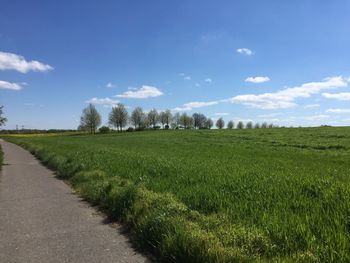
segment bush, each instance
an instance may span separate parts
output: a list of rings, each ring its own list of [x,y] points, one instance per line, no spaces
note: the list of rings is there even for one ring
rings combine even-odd
[[[110,128],[106,126],[103,126],[99,128],[99,132],[103,134],[109,133],[110,132]]]
[[[126,130],[126,132],[133,132],[134,130],[134,128],[132,127],[128,127]]]

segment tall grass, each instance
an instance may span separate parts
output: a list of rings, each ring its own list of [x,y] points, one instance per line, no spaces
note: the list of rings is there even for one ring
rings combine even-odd
[[[152,250],[164,259],[180,262],[284,261],[289,262],[350,262],[349,240],[350,220],[350,193],[349,164],[350,128],[317,128],[311,129],[285,129],[210,131],[163,131],[92,136],[16,137],[5,138],[24,146],[41,158],[48,166],[56,170],[61,177],[68,179],[81,195],[93,203],[101,206],[109,215],[125,222],[131,228],[138,245]]]

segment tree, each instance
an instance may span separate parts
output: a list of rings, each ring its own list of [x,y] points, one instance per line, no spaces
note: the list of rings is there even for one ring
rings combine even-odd
[[[213,126],[213,120],[210,118],[208,118],[206,122],[206,127],[207,129],[211,129]]]
[[[165,124],[169,127],[170,124],[172,120],[172,114],[170,110],[168,108],[165,112],[165,117],[164,115],[165,120]]]
[[[216,123],[216,127],[219,129],[221,129],[225,126],[225,122],[224,122],[223,118],[219,118]]]
[[[139,129],[142,128],[146,119],[146,116],[141,107],[136,107],[133,111],[131,115],[131,121],[132,123],[135,127],[135,129]]]
[[[227,125],[228,130],[229,129],[233,129],[234,127],[234,122],[231,120],[230,120]]]
[[[161,111],[159,114],[159,118],[161,125],[162,123],[162,125],[163,130],[166,123],[166,120],[165,111]]]
[[[147,117],[149,124],[153,126],[154,130],[155,129],[159,119],[159,115],[156,109],[153,109],[149,111]]]
[[[235,128],[240,129],[244,129],[244,123],[241,121],[240,120],[237,124],[237,127]]]
[[[81,123],[77,128],[78,131],[82,131],[87,132],[89,131],[89,128],[81,125]]]
[[[124,105],[122,103],[118,103],[117,106],[112,108],[112,110],[109,115],[109,124],[117,128],[118,131],[122,131],[125,126],[127,125],[128,119],[128,112]]]
[[[2,126],[7,122],[7,118],[6,118],[2,116],[3,114],[3,107],[5,106],[0,106],[0,128]]]
[[[255,129],[259,129],[260,128],[260,124],[258,123],[257,122],[254,126]]]
[[[194,128],[202,129],[203,128],[206,126],[206,121],[207,119],[204,114],[198,113],[194,113],[192,116],[193,120]]]
[[[268,126],[268,128],[273,128],[274,127],[273,123],[270,123]]]
[[[188,124],[188,128],[192,128],[194,123],[194,121],[192,117],[190,116],[188,116],[187,120]]]
[[[183,113],[180,117],[180,124],[186,129],[190,128],[193,124],[193,120],[192,117],[189,116],[185,113]]]
[[[252,129],[253,128],[253,124],[250,120],[246,125],[247,130],[248,129]]]
[[[90,103],[85,109],[84,107],[82,114],[80,124],[81,127],[84,127],[90,131],[90,133],[95,133],[98,126],[100,126],[101,122],[101,116],[96,109],[94,105]]]
[[[178,112],[174,115],[173,120],[175,128],[178,128],[181,124],[181,116],[179,112]]]
[[[160,116],[160,121],[162,125],[163,129],[164,129],[165,124],[169,129],[169,127],[172,117],[172,115],[170,110],[165,110],[167,111],[163,111],[159,114]]]
[[[261,124],[261,128],[267,128],[267,126],[268,126],[266,122],[264,122]]]

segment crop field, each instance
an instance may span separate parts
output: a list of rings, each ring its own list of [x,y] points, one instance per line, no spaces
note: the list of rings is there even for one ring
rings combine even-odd
[[[136,244],[155,253],[160,259],[179,262],[268,262],[272,261],[287,262],[350,262],[350,128],[323,127],[319,128],[289,128],[226,130],[152,131],[93,135],[9,136],[3,138],[19,144],[31,151],[50,167],[57,171],[58,176],[69,181],[82,196],[108,213],[111,217],[119,219],[127,225]]]

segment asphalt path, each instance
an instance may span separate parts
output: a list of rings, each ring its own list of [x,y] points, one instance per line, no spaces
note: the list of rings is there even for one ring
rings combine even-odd
[[[55,178],[54,173],[45,167],[29,152],[14,144],[0,140],[2,148],[5,154],[4,163],[0,176],[0,263],[17,262],[36,263],[43,262],[47,263],[54,262],[94,263],[113,262],[151,262],[133,249],[126,236],[121,233],[122,228],[117,224],[106,223],[107,219],[73,193],[72,189],[62,181]]]

